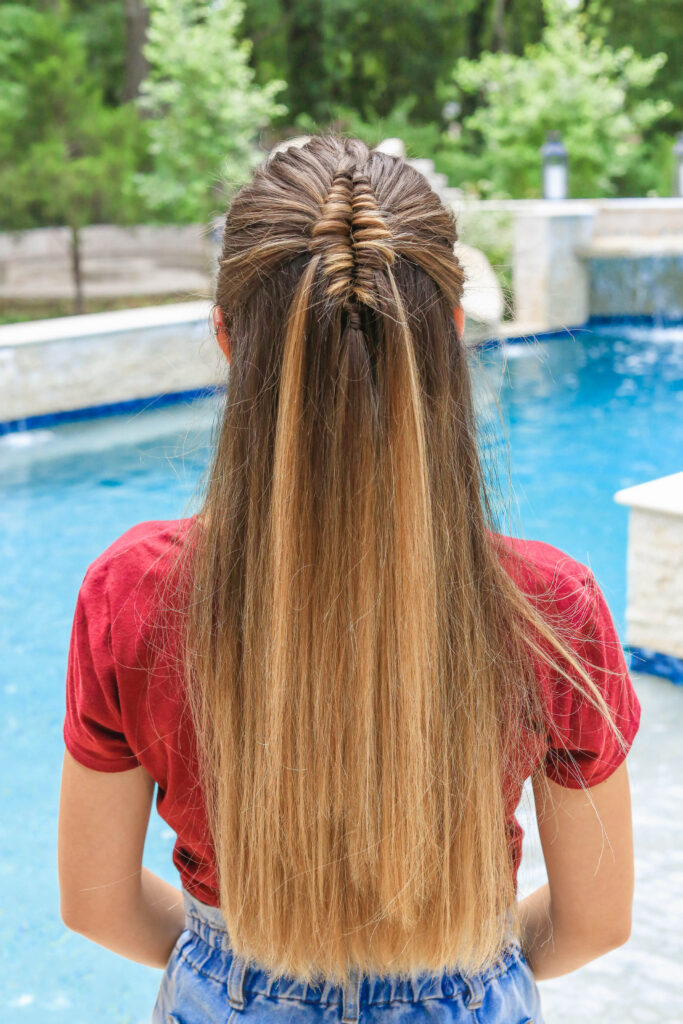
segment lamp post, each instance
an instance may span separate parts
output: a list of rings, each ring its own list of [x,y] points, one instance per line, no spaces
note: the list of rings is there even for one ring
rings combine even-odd
[[[447,132],[450,138],[457,138],[461,130],[460,125],[456,122],[461,110],[461,105],[455,101],[450,101],[445,103],[442,109],[442,116],[447,126]]]
[[[567,198],[568,192],[568,153],[561,139],[560,131],[549,131],[546,140],[540,151],[542,158],[542,172],[543,198],[549,200],[563,200]]]
[[[679,197],[683,197],[683,132],[679,132],[673,148],[674,158],[674,194]]]

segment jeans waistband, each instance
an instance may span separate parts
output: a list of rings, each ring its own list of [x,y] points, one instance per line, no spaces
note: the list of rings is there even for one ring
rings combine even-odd
[[[507,972],[522,956],[519,943],[512,938],[501,960],[477,975],[471,976],[456,971],[437,974],[421,973],[411,979],[399,975],[381,977],[352,971],[349,981],[344,986],[328,982],[308,983],[286,976],[272,976],[262,967],[233,954],[224,918],[220,908],[206,905],[182,887],[187,929],[200,937],[210,946],[223,952],[227,976],[228,999],[234,1010],[244,1009],[248,993],[257,993],[268,997],[302,1001],[308,1003],[339,1004],[342,1010],[341,1024],[357,1024],[361,1006],[394,1002],[416,1002],[430,999],[461,998],[468,1008],[475,1009],[482,1004],[486,982]]]

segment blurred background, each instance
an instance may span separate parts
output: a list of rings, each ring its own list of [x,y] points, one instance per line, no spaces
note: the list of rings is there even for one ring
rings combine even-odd
[[[52,259],[54,282],[41,275],[42,289],[20,263],[27,247],[0,248],[0,322],[111,308],[136,302],[177,299],[199,283],[181,275],[157,280],[140,252],[136,286],[113,288],[116,253],[111,251],[109,266],[88,267],[89,225],[194,225],[221,215],[230,195],[271,147],[284,139],[331,127],[375,144],[388,137],[402,138],[407,156],[430,162],[442,181],[468,199],[527,200],[542,196],[541,150],[550,133],[559,134],[571,168],[565,193],[571,198],[666,197],[680,193],[675,145],[683,126],[683,4],[674,0],[419,0],[121,0],[36,0],[0,5],[0,232],[50,227],[65,228],[61,259]],[[503,210],[496,221],[468,225],[469,240],[487,253],[511,299],[511,241]]]

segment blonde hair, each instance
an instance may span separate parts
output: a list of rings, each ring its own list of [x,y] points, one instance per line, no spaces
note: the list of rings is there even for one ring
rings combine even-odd
[[[526,597],[503,566],[480,465],[466,353],[452,318],[463,292],[463,270],[454,254],[455,220],[419,173],[403,161],[354,140],[328,133],[270,156],[236,194],[227,213],[216,294],[231,340],[231,364],[225,409],[203,504],[184,549],[189,564],[184,669],[218,874],[220,902],[234,952],[276,974],[341,983],[351,967],[380,975],[480,969],[501,956],[517,918],[502,787],[519,745],[546,735],[546,713],[532,669],[534,658],[568,679],[609,718],[609,708],[557,624]]]

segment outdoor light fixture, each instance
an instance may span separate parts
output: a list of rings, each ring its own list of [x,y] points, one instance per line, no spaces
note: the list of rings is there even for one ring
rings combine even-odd
[[[461,112],[461,107],[459,103],[455,101],[449,101],[444,104],[442,110],[442,117],[447,123],[455,121]]]
[[[459,137],[461,130],[461,126],[457,123],[457,119],[461,112],[461,105],[455,101],[450,101],[445,103],[442,109],[442,116],[447,125],[447,133],[451,138],[455,138]]]
[[[546,141],[541,149],[542,165],[543,198],[549,200],[563,200],[567,198],[568,192],[568,153],[561,139],[560,131],[549,131],[547,135]]]
[[[679,132],[673,148],[674,158],[674,193],[676,196],[683,197],[683,132]]]

